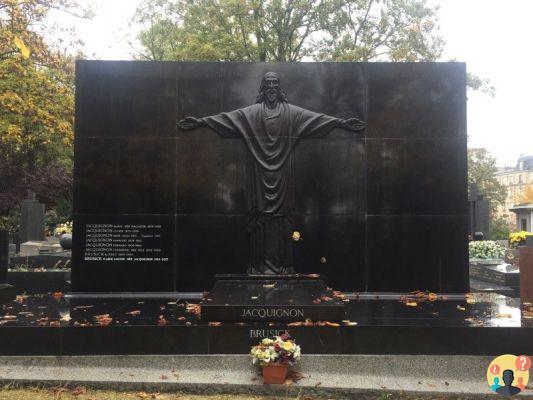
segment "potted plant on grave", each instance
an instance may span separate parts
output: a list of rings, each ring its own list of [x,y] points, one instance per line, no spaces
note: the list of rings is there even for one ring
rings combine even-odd
[[[511,232],[509,236],[509,249],[506,255],[506,262],[516,265],[520,264],[519,263],[519,249],[525,244],[527,236],[532,236],[533,234],[529,232],[523,231],[516,232]]]
[[[517,231],[519,232],[514,232],[510,233],[509,238],[509,246],[514,249],[515,249],[521,246],[525,245],[526,239],[529,236],[533,236],[533,233],[524,231]]]
[[[262,367],[263,379],[265,384],[283,384],[286,378],[289,366],[292,366],[301,359],[301,349],[287,333],[280,336],[277,336],[272,339],[268,338],[263,339],[258,345],[252,347],[250,352],[253,364]]]

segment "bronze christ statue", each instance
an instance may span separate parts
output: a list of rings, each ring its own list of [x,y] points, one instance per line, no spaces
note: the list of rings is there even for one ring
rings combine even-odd
[[[342,119],[310,111],[288,103],[285,93],[281,90],[279,74],[268,72],[263,77],[256,103],[248,107],[201,118],[188,117],[178,122],[178,127],[183,130],[191,130],[206,125],[223,137],[243,139],[253,161],[253,176],[251,181],[252,207],[249,227],[250,239],[250,258],[247,273],[255,275],[290,274],[294,273],[293,260],[293,215],[295,206],[294,191],[293,149],[300,138],[323,138],[335,128],[340,128],[355,132],[361,132],[367,124],[358,118]]]

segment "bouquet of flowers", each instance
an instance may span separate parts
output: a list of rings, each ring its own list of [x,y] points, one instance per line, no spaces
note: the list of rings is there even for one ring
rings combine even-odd
[[[63,234],[67,233],[71,234],[72,232],[72,222],[70,221],[65,223],[56,225],[56,226],[53,233],[54,233],[54,236],[58,237],[62,235]]]
[[[504,257],[505,253],[505,247],[502,246],[493,241],[473,241],[469,243],[469,258],[486,259],[500,259]]]
[[[265,366],[273,363],[293,366],[301,358],[301,347],[297,345],[294,340],[290,338],[289,334],[287,333],[280,336],[277,336],[273,339],[267,338],[263,339],[260,344],[253,346],[250,352],[252,359],[252,363],[258,365]]]

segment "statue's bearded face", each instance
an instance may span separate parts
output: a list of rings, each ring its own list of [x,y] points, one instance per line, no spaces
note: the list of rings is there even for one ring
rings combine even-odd
[[[264,92],[266,96],[268,101],[271,103],[273,103],[277,101],[279,94],[279,79],[276,77],[267,77],[265,78],[264,87]]]

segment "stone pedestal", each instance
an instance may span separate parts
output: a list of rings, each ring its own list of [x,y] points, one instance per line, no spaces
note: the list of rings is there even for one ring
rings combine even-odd
[[[217,281],[209,295],[201,304],[201,314],[204,321],[236,322],[257,321],[269,322],[274,321],[304,321],[308,319],[315,321],[338,321],[346,319],[346,314],[344,303],[335,297],[324,281],[318,277],[312,278],[295,275],[282,276],[217,275]]]
[[[522,303],[526,302],[533,303],[533,247],[522,247],[520,250],[520,295]]]
[[[470,277],[483,281],[505,286],[511,286],[509,287],[519,286],[519,267],[515,265],[505,263],[501,263],[496,265],[486,264],[482,262],[472,262],[470,265]]]

